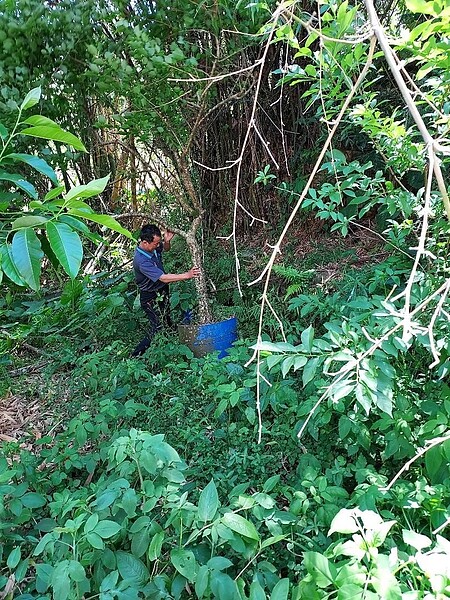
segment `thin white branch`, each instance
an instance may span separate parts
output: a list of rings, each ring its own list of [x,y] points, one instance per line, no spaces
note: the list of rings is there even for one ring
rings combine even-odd
[[[212,76],[201,78],[190,77],[185,79],[179,78],[168,78],[168,81],[177,82],[177,83],[182,82],[194,83],[206,81],[211,82],[215,82],[223,80],[229,77],[235,76],[252,70],[261,65],[264,59],[265,58],[261,58],[256,61],[251,65],[247,67],[234,71],[228,72],[224,74],[211,77]]]
[[[382,488],[382,491],[389,491],[402,474],[409,469],[412,464],[422,456],[429,450],[434,447],[449,440],[450,440],[450,434],[439,437],[429,441],[426,447],[422,448],[417,454],[406,463],[394,477],[386,487]]]
[[[429,366],[429,369],[431,369],[438,365],[440,361],[440,354],[437,350],[433,331],[436,320],[440,313],[443,312],[442,309],[450,290],[450,277],[447,282],[447,285],[439,301],[428,326],[428,332],[430,343],[430,347],[434,360]]]
[[[343,117],[355,94],[365,77],[372,63],[376,40],[374,36],[371,41],[366,63],[353,87],[350,91],[337,117],[334,125],[327,138],[316,162],[305,186],[283,229],[266,266],[264,270],[266,277],[260,309],[260,313],[258,331],[258,340],[262,339],[263,318],[267,299],[267,293],[273,265],[281,244],[289,229],[307,194],[320,167],[334,135]],[[257,360],[257,372],[259,373],[259,367],[261,359],[260,354],[260,350],[256,349],[250,361]],[[258,443],[260,443],[262,435],[262,424],[258,433]],[[259,398],[259,377],[257,377],[257,398]],[[260,411],[260,405],[257,400],[257,410]]]
[[[357,359],[352,361],[350,366],[347,366],[331,383],[325,390],[316,403],[308,415],[298,434],[298,439],[302,436],[308,424],[321,402],[328,397],[334,386],[340,381],[366,358],[372,355],[377,349],[381,347],[382,343],[387,340],[398,330],[403,326],[403,322],[400,321],[380,338],[374,342],[372,346],[366,351],[359,355]],[[411,317],[419,313],[437,296],[443,292],[448,284],[447,281],[428,297],[411,312]]]
[[[261,141],[264,147],[269,155],[277,170],[279,169],[279,165],[275,158],[274,157],[266,141],[261,134],[258,129],[255,123],[254,122],[253,127],[253,128]]]
[[[382,49],[386,60],[401,93],[405,103],[419,130],[426,145],[434,152],[436,151],[436,143],[428,130],[426,125],[421,116],[402,75],[402,71],[398,64],[399,60],[395,58],[395,54],[390,45],[384,29],[381,25],[372,0],[364,0],[368,14],[374,33],[377,38]],[[440,193],[441,193],[444,206],[449,222],[450,220],[450,201],[445,184],[440,166],[439,159],[434,160],[434,172]]]

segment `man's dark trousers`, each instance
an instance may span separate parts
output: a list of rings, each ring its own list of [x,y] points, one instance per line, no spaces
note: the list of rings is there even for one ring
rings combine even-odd
[[[140,303],[142,308],[147,316],[149,321],[147,334],[140,342],[133,351],[131,356],[133,357],[142,355],[150,346],[153,338],[157,331],[161,330],[163,327],[170,328],[173,326],[170,314],[170,306],[169,287],[166,283],[165,286],[156,292],[148,292],[142,291],[140,294]]]

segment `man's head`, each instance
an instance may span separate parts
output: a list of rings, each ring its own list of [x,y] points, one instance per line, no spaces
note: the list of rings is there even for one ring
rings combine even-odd
[[[156,225],[152,224],[148,224],[143,226],[140,233],[141,246],[145,251],[152,252],[158,247],[161,241],[162,235],[161,231]]]

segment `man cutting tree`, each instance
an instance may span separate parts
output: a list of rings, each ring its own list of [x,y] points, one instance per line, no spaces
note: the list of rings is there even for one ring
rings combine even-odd
[[[141,356],[149,347],[156,332],[164,326],[170,328],[172,325],[170,309],[169,284],[197,277],[201,270],[197,267],[192,267],[189,271],[179,274],[164,273],[162,253],[169,250],[174,233],[167,230],[164,235],[164,240],[160,229],[155,224],[148,224],[142,227],[139,237],[140,241],[134,255],[133,264],[135,279],[139,289],[141,306],[149,320],[149,328],[147,333],[132,352],[132,357]]]

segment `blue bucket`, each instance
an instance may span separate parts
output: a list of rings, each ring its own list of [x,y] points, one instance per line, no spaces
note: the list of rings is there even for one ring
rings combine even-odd
[[[188,346],[192,351],[196,357],[201,357],[207,354],[215,351],[219,351],[218,357],[222,358],[227,355],[227,351],[237,339],[237,320],[235,316],[226,320],[215,323],[200,325],[178,325],[180,341]]]

